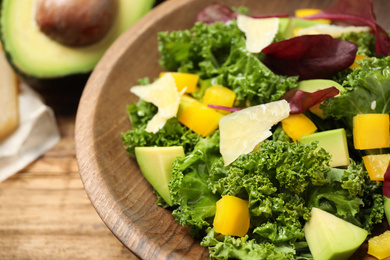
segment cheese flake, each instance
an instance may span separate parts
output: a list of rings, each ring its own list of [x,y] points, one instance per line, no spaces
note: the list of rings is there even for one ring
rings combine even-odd
[[[148,85],[140,86],[135,86],[130,89],[130,92],[136,95],[140,98],[147,102],[153,103],[158,109],[157,113],[148,123],[145,131],[155,133],[159,131],[165,124],[167,120],[176,116],[179,107],[181,94],[177,91],[175,80],[171,74],[168,73],[163,76],[152,83]]]
[[[237,25],[240,30],[245,33],[246,39],[246,48],[249,52],[254,53],[258,53],[262,51],[266,47],[271,44],[277,33],[279,29],[279,18],[253,18],[245,15],[239,14],[237,17]]]
[[[220,136],[220,152],[224,160],[224,164],[228,165],[238,158],[241,155],[250,153],[260,143],[272,135],[271,127],[279,122],[283,119],[288,117],[290,112],[290,106],[286,100],[280,100],[278,101],[246,108],[222,117],[219,122]]]

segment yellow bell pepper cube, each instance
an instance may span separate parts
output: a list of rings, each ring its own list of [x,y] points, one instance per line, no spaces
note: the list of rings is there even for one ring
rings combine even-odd
[[[305,8],[303,9],[296,9],[295,12],[295,17],[301,18],[306,16],[310,16],[318,13],[322,11],[321,9],[309,8]],[[331,20],[327,19],[315,19],[315,21],[327,24],[331,24]]]
[[[349,68],[352,69],[357,68],[361,68],[361,66],[357,64],[357,61],[360,61],[366,58],[368,58],[367,56],[359,54],[358,53],[355,57],[354,63],[352,65],[351,64]]]
[[[355,150],[356,149],[362,150],[367,149],[376,149],[389,147],[389,114],[360,114],[353,117],[353,138]]]
[[[236,96],[236,94],[230,89],[223,86],[215,85],[213,85],[206,89],[203,98],[203,103],[207,105],[211,104],[212,105],[217,105],[227,107],[232,107],[234,103]],[[219,109],[217,111],[223,114],[227,114],[230,112],[228,111]]]
[[[390,257],[390,230],[388,230],[383,233],[377,236],[375,236],[368,240],[368,254],[372,255],[378,259],[387,259],[387,257]]]
[[[294,142],[299,141],[300,141],[302,136],[308,135],[313,133],[316,132],[317,128],[315,125],[306,115],[302,114],[292,114],[286,118],[281,121],[283,129],[286,133]]]
[[[363,159],[364,164],[367,171],[371,180],[376,181],[383,181],[384,179],[384,175],[386,171],[390,161],[390,154],[377,154],[373,155],[367,155],[362,157]]]
[[[241,237],[245,236],[248,231],[250,224],[250,218],[248,206],[248,201],[241,199],[237,197],[226,195],[221,198],[216,204],[216,211],[214,220],[213,225],[215,231],[224,235],[238,236]]]
[[[171,72],[161,72],[159,77],[161,77],[167,73],[171,74],[175,80],[176,86],[179,92],[180,92],[185,88],[186,88],[185,93],[193,93],[196,89],[199,79],[199,75],[189,73]]]
[[[217,129],[219,124],[219,121],[224,115],[211,108],[195,99],[189,98],[191,97],[186,97],[186,104],[180,105],[179,110],[178,121],[192,130],[197,133],[202,135],[203,137],[207,136]],[[190,102],[189,99],[193,99]]]

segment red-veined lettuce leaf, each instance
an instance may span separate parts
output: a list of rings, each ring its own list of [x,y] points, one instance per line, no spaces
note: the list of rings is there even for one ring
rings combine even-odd
[[[390,163],[384,175],[383,188],[382,186],[383,190],[383,194],[387,197],[390,198]]]
[[[273,43],[261,51],[267,55],[264,60],[264,64],[270,68],[275,73],[280,75],[295,76],[299,76],[299,80],[310,79],[328,78],[349,67],[354,61],[357,50],[357,45],[351,42],[339,40],[334,38],[329,35],[321,34],[323,35],[305,35]]]
[[[195,21],[210,24],[217,22],[217,21],[222,22],[226,22],[231,20],[236,19],[238,13],[234,11],[227,5],[223,3],[219,2],[215,2],[208,5],[199,12],[196,17]]]
[[[290,107],[290,114],[295,114],[302,113],[306,111],[311,107],[324,101],[328,98],[333,97],[339,94],[339,90],[335,87],[332,87],[324,89],[315,91],[316,92],[308,92],[297,89],[290,90],[283,95],[281,99],[285,99],[289,103]]]
[[[373,10],[372,0],[339,0],[333,5],[329,8],[324,10],[317,14],[305,17],[305,19],[328,19],[336,21],[342,21],[347,24],[358,26],[370,26],[373,30],[376,37],[376,55],[390,55],[390,37],[382,27],[377,23],[375,14]]]
[[[238,12],[235,11],[227,5],[221,2],[215,2],[208,5],[199,12],[196,17],[195,21],[197,22],[201,22],[209,24],[212,24],[218,21],[218,22],[222,22],[224,23],[237,18]],[[290,15],[286,14],[269,14],[265,15],[248,15],[253,18],[257,18],[259,19],[263,18],[280,17],[287,17]]]

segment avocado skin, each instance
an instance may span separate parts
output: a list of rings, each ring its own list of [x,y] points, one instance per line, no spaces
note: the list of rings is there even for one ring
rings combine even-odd
[[[21,81],[25,82],[36,90],[41,91],[46,90],[44,89],[53,87],[58,88],[71,88],[69,87],[83,88],[85,85],[93,69],[85,70],[79,73],[73,73],[64,75],[43,77],[23,72],[15,63],[13,60],[12,54],[5,47],[4,50],[8,61],[17,75]],[[162,1],[144,0],[144,9],[150,9]],[[3,46],[6,46],[6,43],[2,27],[2,22],[0,22],[0,41]],[[0,20],[3,13],[3,9],[7,1],[0,0]],[[140,17],[145,14],[139,14],[139,18]],[[106,49],[110,48],[108,46]]]

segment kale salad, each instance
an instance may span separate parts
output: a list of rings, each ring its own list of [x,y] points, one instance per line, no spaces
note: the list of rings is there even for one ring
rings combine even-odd
[[[178,31],[160,32],[158,36],[159,63],[165,70],[158,79],[143,78],[130,91],[139,97],[139,101],[128,105],[127,112],[133,128],[122,133],[124,149],[132,156],[136,157],[142,171],[155,189],[157,204],[171,211],[177,222],[184,226],[190,226],[191,234],[202,246],[209,247],[210,259],[311,259],[315,259],[319,246],[310,244],[308,223],[314,217],[313,208],[332,214],[345,225],[352,225],[365,234],[359,243],[320,259],[348,259],[361,244],[369,238],[374,227],[386,219],[384,203],[384,172],[377,179],[369,170],[368,156],[385,156],[389,153],[388,120],[390,109],[390,41],[388,33],[376,22],[371,0],[340,0],[325,10],[300,9],[294,14],[254,15],[245,7],[231,7],[219,2],[206,6],[198,15],[192,28]],[[157,158],[167,146],[181,149],[166,163],[164,176],[156,169],[148,170],[141,160],[149,153],[136,153],[138,148],[156,148]],[[364,127],[377,124],[374,129],[384,128],[383,137]],[[374,140],[384,139],[384,144],[370,146]],[[313,233],[328,234],[326,227]],[[379,118],[360,118],[361,115],[375,115]]]

